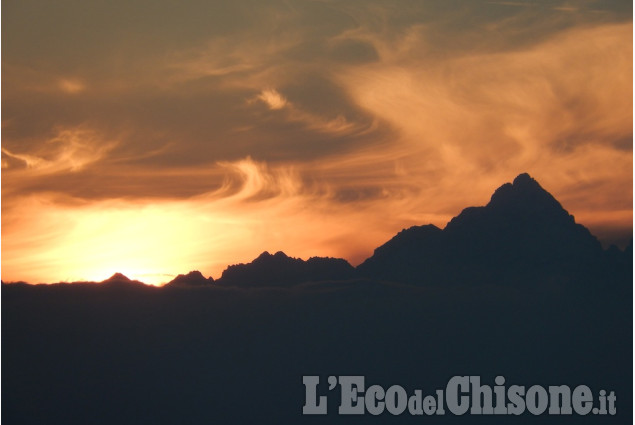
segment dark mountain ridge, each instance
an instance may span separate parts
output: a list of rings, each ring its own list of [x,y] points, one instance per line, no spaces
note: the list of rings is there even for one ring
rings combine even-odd
[[[526,172],[517,176],[512,183],[506,183],[496,189],[487,205],[467,208],[449,221],[443,230],[431,224],[411,227],[403,230],[375,250],[373,255],[354,269],[345,259],[314,257],[305,260],[291,257],[282,252],[271,254],[267,250],[251,262],[228,266],[216,282],[212,277],[205,278],[198,270],[178,276],[165,287],[207,287],[217,285],[228,287],[286,287],[311,282],[359,280],[368,281],[383,281],[419,285],[462,284],[573,284],[599,282],[626,282],[632,280],[632,242],[623,252],[614,246],[604,251],[599,241],[567,212],[558,201]],[[100,284],[126,287],[141,284],[118,273]]]
[[[41,285],[11,284],[2,286],[2,423],[21,424],[124,424],[309,423],[348,424],[356,418],[338,413],[340,388],[329,391],[328,376],[363,376],[366,384],[388,388],[394,384],[433,395],[436,388],[443,389],[451,376],[480,375],[483,385],[494,386],[496,376],[505,377],[505,386],[586,386],[597,396],[603,390],[617,396],[617,415],[513,415],[514,424],[632,424],[632,248],[602,250],[595,239],[535,183],[523,176],[496,192],[488,206],[466,209],[443,230],[430,224],[404,230],[376,250],[374,255],[356,269],[344,260],[328,258],[296,259],[281,253],[264,253],[250,263],[230,266],[215,283],[197,271],[176,277],[167,289],[147,286],[118,274],[100,283]],[[328,416],[302,416],[305,394],[303,375],[320,376],[319,394],[328,396]],[[508,416],[456,415],[447,412],[439,423],[456,424],[508,423]],[[367,414],[360,418],[365,423],[423,423],[420,415]]]
[[[163,286],[168,287],[197,287],[206,286],[214,283],[214,279],[211,277],[205,278],[200,271],[192,271],[187,274],[180,274],[171,281]]]
[[[377,248],[372,256],[353,270],[345,260],[312,258],[306,261],[289,257],[280,251],[273,256],[266,252],[250,263],[229,266],[217,283],[225,285],[248,286],[288,286],[309,281],[334,280],[346,280],[354,277],[419,285],[475,283],[484,284],[572,284],[603,280],[613,281],[629,278],[632,257],[614,247],[604,251],[596,237],[574,219],[551,194],[546,191],[529,174],[523,173],[516,177],[513,182],[504,184],[495,191],[487,205],[466,208],[442,229],[431,224],[404,229],[383,245]]]
[[[449,222],[443,230],[430,226],[416,226],[401,232],[385,244],[375,250],[374,255],[358,266],[358,271],[362,276],[418,284],[458,283],[467,282],[500,283],[529,282],[534,283],[554,281],[564,283],[598,278],[610,272],[601,243],[583,226],[576,223],[574,217],[565,210],[556,199],[527,174],[521,174],[511,184],[507,183],[496,190],[487,206],[466,208]]]
[[[281,251],[272,255],[266,251],[249,264],[230,265],[216,282],[221,285],[232,285],[244,287],[257,286],[287,286],[302,283],[329,280],[345,280],[355,277],[355,269],[344,259],[321,257],[313,257],[305,261],[301,259],[290,257]]]

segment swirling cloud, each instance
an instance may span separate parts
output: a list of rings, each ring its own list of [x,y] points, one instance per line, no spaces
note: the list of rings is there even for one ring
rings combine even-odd
[[[344,256],[355,264],[402,227],[429,222],[441,226],[465,206],[485,204],[494,188],[527,170],[606,242],[627,240],[632,233],[632,4],[618,1],[495,2],[468,0],[455,7],[449,2],[426,1],[190,2],[175,9],[173,2],[154,1],[151,14],[141,3],[119,2],[89,6],[73,0],[60,5],[34,0],[4,4],[3,99],[2,143],[3,279],[49,280],[91,274],[87,267],[80,274],[68,272],[84,252],[81,262],[101,271],[125,261],[114,247],[120,245],[147,252],[140,274],[177,274],[194,268],[217,275],[228,262],[247,261],[263,250],[284,250],[295,256],[323,255]],[[152,246],[170,247],[158,253]]]

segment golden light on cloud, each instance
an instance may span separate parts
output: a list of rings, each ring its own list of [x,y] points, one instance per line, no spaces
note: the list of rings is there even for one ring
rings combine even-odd
[[[262,251],[282,250],[295,257],[339,256],[356,265],[402,228],[431,222],[441,228],[464,207],[485,204],[496,187],[527,171],[600,238],[608,228],[619,242],[627,240],[632,227],[632,18],[612,20],[587,6],[561,2],[548,6],[517,7],[521,2],[483,2],[483,11],[466,22],[463,15],[441,3],[359,7],[330,2],[279,7],[263,6],[257,19],[245,12],[243,25],[225,27],[224,20],[160,44],[138,39],[136,29],[128,34],[131,42],[119,43],[106,31],[103,52],[88,42],[80,56],[55,44],[51,53],[14,47],[3,61],[2,234],[2,278],[10,281],[102,280],[117,271],[149,283],[167,282],[172,275],[197,269],[216,278],[228,264],[250,261]]]
[[[56,135],[43,143],[41,148],[33,154],[19,153],[13,152],[6,148],[2,148],[2,152],[11,158],[17,159],[25,164],[27,169],[25,174],[30,176],[56,173],[64,171],[76,172],[101,159],[116,146],[118,142],[102,140],[94,131],[81,128],[71,128],[57,131]],[[8,164],[2,168],[10,168]]]
[[[270,109],[275,110],[281,109],[285,107],[287,103],[287,101],[279,92],[274,89],[265,89],[258,95],[258,99],[265,103]]]
[[[453,196],[471,204],[477,200],[469,193],[484,195],[504,176],[511,176],[524,169],[557,194],[565,193],[572,180],[620,182],[611,187],[601,186],[618,200],[632,188],[630,147],[611,146],[611,141],[632,140],[632,24],[576,29],[525,50],[492,54],[471,53],[462,57],[428,63],[425,56],[418,56],[412,52],[424,48],[425,39],[418,45],[411,33],[407,36],[412,49],[393,54],[392,61],[354,70],[340,77],[357,102],[400,130],[396,142],[385,148],[393,152],[403,151],[410,175],[423,177],[443,169],[443,179],[452,183]],[[569,206],[575,211],[585,207],[577,203]],[[602,195],[599,191],[590,196],[596,199]],[[432,199],[444,198],[444,194],[438,193]],[[450,187],[441,182],[444,192]]]
[[[59,83],[59,88],[66,93],[71,94],[76,94],[81,92],[85,90],[85,85],[81,82],[77,80],[69,79],[62,79]]]
[[[23,279],[39,282],[44,275],[53,281],[103,280],[116,272],[153,284],[166,283],[176,274],[196,269],[218,278],[227,265],[237,262],[248,262],[264,250],[284,250],[304,259],[316,255],[347,257],[360,261],[372,252],[372,246],[390,235],[379,226],[368,227],[369,208],[379,215],[371,221],[384,221],[389,208],[378,210],[376,206],[333,205],[327,193],[305,193],[297,173],[291,168],[272,169],[248,158],[236,162],[220,164],[240,183],[240,190],[233,193],[229,184],[217,190],[186,201],[147,202],[116,200],[86,204],[60,203],[45,197],[28,197],[2,214],[5,227],[3,237],[3,274],[6,279]],[[406,221],[398,214],[390,220]]]

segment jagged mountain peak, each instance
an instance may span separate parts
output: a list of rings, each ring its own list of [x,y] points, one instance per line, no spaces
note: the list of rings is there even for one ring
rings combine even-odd
[[[355,270],[346,260],[335,258],[313,257],[306,261],[299,258],[290,257],[280,250],[273,255],[265,251],[250,263],[231,265],[224,270],[221,277],[217,282],[221,285],[254,286],[285,286],[312,281],[348,279],[354,276]]]
[[[470,207],[466,208],[449,222],[444,230],[448,233],[464,232],[466,228],[476,227],[493,229],[503,227],[507,229],[513,227],[518,228],[524,226],[539,225],[545,227],[558,227],[575,225],[574,219],[550,193],[542,188],[540,184],[527,173],[522,173],[515,178],[512,183],[506,183],[495,190],[487,205],[479,207]]]
[[[505,183],[494,192],[489,203],[485,206],[491,209],[511,209],[528,212],[548,211],[554,214],[559,214],[565,216],[569,215],[559,202],[534,179],[527,173],[522,173],[515,178],[512,183]]]
[[[274,254],[269,253],[268,251],[264,251],[253,261],[264,261],[269,260],[274,258],[279,259],[283,259],[292,258],[288,256],[282,251],[278,251]]]
[[[442,231],[430,226],[416,226],[401,232],[376,250],[373,255],[357,268],[365,276],[422,284],[429,282],[459,282],[466,281],[499,282],[514,276],[514,280],[536,281],[551,276],[581,276],[596,262],[602,251],[598,241],[587,229],[576,223],[574,219],[549,192],[526,172],[517,176],[512,183],[505,183],[496,190],[487,205],[478,207],[468,207],[450,221]]]
[[[193,270],[186,274],[180,274],[171,281],[165,285],[168,286],[202,286],[207,285],[213,283],[213,277],[205,278],[201,272],[197,270]]]
[[[104,283],[109,282],[133,282],[128,277],[121,273],[118,272],[114,274],[109,278],[103,281]]]

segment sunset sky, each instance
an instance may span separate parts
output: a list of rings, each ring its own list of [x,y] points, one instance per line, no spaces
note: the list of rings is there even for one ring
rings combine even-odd
[[[486,204],[494,189],[523,172],[529,173],[605,244],[632,238],[632,140],[633,48],[632,1],[590,0],[571,1],[307,0],[83,1],[5,0],[2,4],[2,280],[30,283],[105,279],[116,272],[153,284],[169,281],[177,274],[197,270],[216,279],[228,264],[252,261],[260,252],[281,250],[294,257],[341,256],[356,266],[402,228],[429,223],[442,227],[466,206]]]

